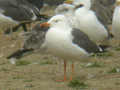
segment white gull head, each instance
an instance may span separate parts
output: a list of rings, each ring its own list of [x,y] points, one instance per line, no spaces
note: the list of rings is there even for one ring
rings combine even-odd
[[[55,14],[64,14],[71,13],[74,9],[75,6],[70,4],[64,4],[66,3],[59,5],[55,10]]]
[[[83,4],[86,8],[90,9],[91,7],[91,0],[74,0],[73,5],[77,6],[81,4]]]
[[[50,27],[60,27],[58,28],[68,27],[66,26],[70,27],[69,24],[68,20],[67,19],[64,15],[55,15],[57,16],[53,16],[48,22],[50,25]]]

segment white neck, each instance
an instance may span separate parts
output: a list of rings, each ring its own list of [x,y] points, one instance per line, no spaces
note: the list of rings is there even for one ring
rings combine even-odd
[[[87,15],[85,14],[88,13],[89,9],[85,7],[81,7],[83,8],[79,8],[75,11],[75,15],[81,15],[79,16],[83,15]]]
[[[91,8],[91,0],[76,0],[72,3],[76,6],[80,4],[84,4],[85,7],[89,9]]]
[[[71,29],[69,28],[71,28],[69,24],[65,22],[61,22],[63,23],[58,23],[55,25],[51,27],[54,28],[58,28],[62,30],[66,30],[67,31]]]

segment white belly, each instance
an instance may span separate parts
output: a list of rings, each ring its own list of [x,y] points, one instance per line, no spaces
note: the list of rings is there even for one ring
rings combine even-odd
[[[94,15],[90,13],[86,14],[88,15],[79,15],[79,14],[75,16],[80,18],[77,19],[77,21],[79,26],[78,27],[80,30],[87,34],[89,38],[93,41],[97,43],[99,43],[107,39],[108,37],[108,32],[107,31],[102,24],[98,22]]]
[[[120,39],[120,19],[119,21],[120,17],[120,7],[116,7],[115,11],[114,12],[112,26],[112,32],[114,36],[116,39]]]
[[[72,38],[70,35],[70,32],[69,34],[67,30],[66,32],[61,30],[62,31],[58,30],[54,30],[52,29],[50,30],[49,30],[46,36],[46,44],[49,52],[54,55],[60,57],[64,59],[71,59],[69,60],[73,59],[71,60],[76,59],[82,59],[86,57],[87,55],[88,57],[88,53],[84,50],[83,49],[78,47],[77,45],[73,44],[72,43],[71,37]]]

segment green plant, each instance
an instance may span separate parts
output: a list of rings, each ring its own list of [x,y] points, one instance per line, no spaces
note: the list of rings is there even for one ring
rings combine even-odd
[[[78,81],[80,80],[71,80],[73,81],[69,82],[68,86],[74,88],[78,89],[82,89],[87,88],[87,85],[83,82]]]
[[[52,61],[44,61],[46,62],[41,62],[40,65],[43,65],[54,64]]]
[[[118,47],[114,49],[117,51],[120,51],[120,47]]]
[[[111,52],[105,52],[103,53],[99,53],[91,55],[94,57],[95,56],[101,57],[105,57],[112,56],[114,54]]]
[[[16,61],[16,66],[21,66],[31,64],[29,61],[18,61],[17,63]]]
[[[119,73],[120,72],[120,68],[113,68],[109,71],[107,72],[109,73]]]
[[[98,67],[102,67],[103,65],[97,62],[93,62],[95,63],[90,63],[86,65],[87,68],[91,68]]]
[[[24,82],[32,82],[34,80],[30,79],[28,80],[24,80]]]

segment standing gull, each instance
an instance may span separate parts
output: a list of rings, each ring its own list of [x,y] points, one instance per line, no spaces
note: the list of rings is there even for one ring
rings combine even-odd
[[[13,31],[16,31],[21,25],[24,29],[24,31],[27,31],[26,24],[26,23],[30,23],[31,22],[39,19],[39,21],[42,17],[42,15],[40,15],[39,11],[40,9],[43,5],[43,1],[41,0],[37,1],[39,0],[29,1],[31,0],[0,0],[0,24],[3,25],[3,24],[7,26],[5,27],[9,27],[6,25],[11,24],[16,25],[18,26],[13,27]],[[11,32],[10,31],[9,28],[6,32],[7,33]],[[39,5],[37,4],[36,3],[36,2],[40,3]]]
[[[59,81],[65,81],[67,80],[66,75],[66,61],[69,60],[70,60],[74,62],[76,60],[87,59],[87,57],[91,55],[93,53],[101,52],[103,50],[99,47],[88,38],[88,36],[78,29],[72,28],[69,24],[69,23],[66,18],[66,17],[62,15],[58,15],[53,17],[48,21],[49,22],[43,24],[43,26],[50,26],[50,28],[47,33],[46,35],[46,39],[45,43],[47,48],[50,53],[63,59],[64,59],[64,79]],[[74,66],[72,63],[72,73],[74,70]],[[70,78],[71,81],[72,79],[73,72]]]
[[[81,32],[83,32],[88,35],[88,36],[91,40],[99,45],[102,44],[107,43],[105,42],[109,40],[108,39],[110,36],[108,29],[107,29],[105,25],[104,27],[104,24],[100,21],[99,20],[97,17],[95,12],[90,9],[91,5],[91,0],[74,0],[76,1],[72,4],[75,5],[75,10],[73,15],[73,19],[69,19],[69,20],[72,24],[72,25],[81,30],[83,31]]]
[[[64,59],[64,79],[62,80],[57,80],[60,81],[65,81],[67,80],[66,73],[66,62],[69,60],[73,62],[76,60],[88,59],[88,57],[92,55],[94,53],[102,52],[102,49],[90,40],[88,36],[86,34],[79,30],[71,27],[69,24],[69,23],[64,15],[55,15],[57,16],[53,16],[48,22],[44,23],[43,23],[39,26],[45,27],[49,27],[49,28],[46,34],[45,35],[44,45],[43,43],[42,47],[43,45],[45,49],[46,47],[47,52],[51,54],[60,58]],[[74,70],[74,66],[72,63],[72,73],[70,79],[71,81],[72,79],[72,78]]]
[[[92,10],[96,13],[97,17],[103,24],[107,26],[112,23],[113,12],[115,5],[115,1],[117,0],[66,0],[65,2],[70,4],[74,4],[72,5],[77,6],[81,3],[85,5],[87,7]]]
[[[68,19],[71,24],[71,26],[82,30],[84,31],[81,31],[88,35],[89,38],[93,41],[99,45],[104,45],[102,44],[106,45],[106,42],[108,46],[108,40],[111,36],[111,35],[107,27],[108,26],[101,21],[103,20],[100,20],[96,13],[96,11],[95,13],[92,9],[91,11],[91,7],[92,3],[91,0],[75,0],[71,6],[70,8],[69,2],[70,4],[71,2],[72,1],[68,1],[64,3],[68,3],[65,8],[61,6],[65,5],[64,6],[66,5],[64,4],[60,6],[62,7],[57,7],[60,9],[56,9],[60,11],[62,8],[63,12],[63,13],[60,14],[64,14]]]
[[[32,54],[30,53],[35,53],[36,51],[36,53],[40,51],[42,53],[44,53],[46,49],[43,47],[43,44],[45,40],[45,36],[48,30],[49,29],[45,27],[41,27],[40,24],[41,23],[37,23],[32,29],[31,31],[24,33],[23,37],[24,35],[24,40],[22,48],[16,51],[7,57],[7,59],[9,59],[12,64],[15,64],[16,62],[16,60],[18,60],[23,57]]]
[[[112,28],[112,32],[115,38],[119,40],[120,38],[120,19],[119,21],[120,17],[120,0],[117,0],[116,3],[116,7],[114,11],[113,17]]]

